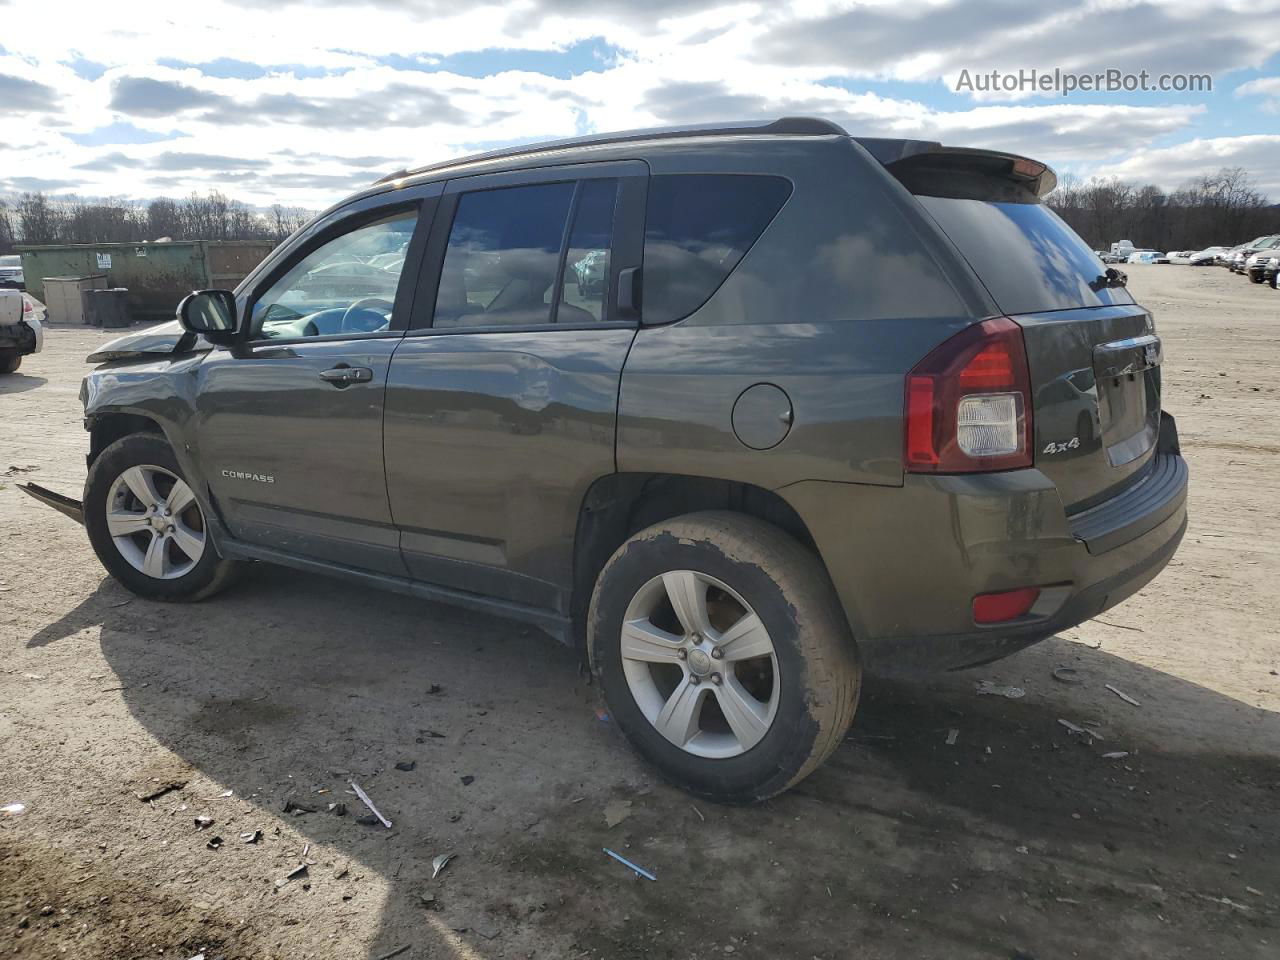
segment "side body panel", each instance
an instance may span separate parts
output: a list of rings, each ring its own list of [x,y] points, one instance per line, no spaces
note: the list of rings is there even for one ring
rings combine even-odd
[[[655,177],[670,173],[772,174],[790,177],[794,193],[722,286],[694,314],[669,326],[641,328],[624,370],[619,409],[619,470],[730,478],[773,489],[805,479],[901,486],[903,374],[936,344],[994,308],[945,237],[890,175],[851,140],[758,145],[657,158],[650,163]],[[784,439],[769,450],[752,450],[736,437],[731,419],[735,402],[746,389],[764,382],[782,389],[791,400],[793,423]]]
[[[396,524],[401,528],[404,560],[415,578],[534,605],[566,610],[566,588],[571,581],[573,546],[579,508],[590,484],[599,476],[613,472],[615,413],[619,374],[635,331],[625,327],[573,331],[456,332],[407,338],[396,353],[388,385],[385,429],[387,487]]]
[[[197,370],[197,412],[193,446],[231,535],[246,542],[390,573],[404,573],[387,502],[382,455],[383,400],[391,356],[399,337],[255,347],[246,351],[214,350]],[[342,364],[372,370],[372,380],[339,388],[320,379],[320,373]]]

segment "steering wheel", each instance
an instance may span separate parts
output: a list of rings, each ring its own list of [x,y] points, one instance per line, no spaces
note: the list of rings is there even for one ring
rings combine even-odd
[[[385,307],[387,314],[382,318],[384,323],[389,321],[390,315],[393,309],[393,304],[384,298],[371,296],[362,298],[355,301],[347,307],[342,316],[339,325],[339,333],[351,332],[351,319],[354,313],[361,310],[371,310],[375,307]],[[360,332],[370,332],[370,330],[361,330]]]

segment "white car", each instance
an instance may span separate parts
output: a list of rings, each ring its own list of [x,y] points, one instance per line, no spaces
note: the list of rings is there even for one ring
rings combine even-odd
[[[25,289],[24,276],[20,255],[5,255],[0,257],[0,289],[6,288]]]
[[[1131,264],[1149,264],[1157,262],[1157,260],[1163,257],[1163,254],[1152,250],[1137,250],[1129,255],[1127,262]]]
[[[1188,262],[1191,266],[1214,265],[1222,255],[1226,253],[1229,248],[1221,246],[1211,246],[1199,251],[1191,253]]]
[[[24,292],[12,289],[0,289],[0,374],[14,373],[19,367],[23,356],[40,352],[43,346],[43,322],[47,311],[42,303]]]

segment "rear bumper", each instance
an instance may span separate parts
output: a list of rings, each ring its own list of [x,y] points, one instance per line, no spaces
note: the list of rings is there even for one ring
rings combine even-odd
[[[1098,615],[1141,589],[1166,566],[1185,534],[1188,470],[1178,450],[1173,418],[1167,418],[1155,459],[1142,480],[1111,501],[1069,518],[1053,483],[1036,469],[977,476],[907,476],[902,488],[875,488],[833,483],[800,483],[779,491],[808,524],[844,606],[864,663],[880,672],[958,669],[992,661]],[[978,627],[971,618],[974,595],[1029,586],[1042,587],[1041,599],[1029,615],[1005,624]]]

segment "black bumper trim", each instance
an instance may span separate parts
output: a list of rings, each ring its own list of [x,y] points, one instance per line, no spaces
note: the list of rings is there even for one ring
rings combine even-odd
[[[18,483],[18,488],[32,497],[83,525],[83,506],[81,501],[66,496],[33,483]]]

